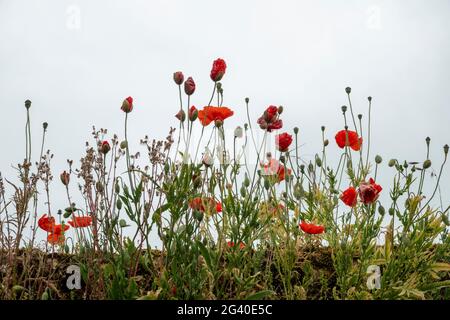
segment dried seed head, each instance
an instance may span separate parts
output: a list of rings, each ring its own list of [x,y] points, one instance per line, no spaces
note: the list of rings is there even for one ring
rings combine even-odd
[[[31,105],[31,101],[30,100],[26,100],[25,102],[25,106],[28,110],[29,109]]]

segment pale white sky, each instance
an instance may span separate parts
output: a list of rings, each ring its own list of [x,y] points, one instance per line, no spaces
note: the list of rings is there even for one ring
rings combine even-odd
[[[122,135],[123,113],[119,110],[122,100],[131,94],[135,100],[135,108],[130,116],[130,145],[138,149],[138,140],[146,134],[151,138],[165,138],[169,126],[178,126],[174,115],[178,109],[177,89],[172,80],[173,71],[182,70],[186,76],[193,76],[198,86],[191,103],[201,108],[208,101],[212,86],[209,76],[212,60],[223,57],[229,66],[223,81],[226,105],[235,110],[235,116],[226,121],[230,129],[245,122],[244,97],[251,98],[251,116],[255,120],[269,104],[284,105],[283,121],[287,130],[299,126],[303,159],[310,160],[320,147],[320,126],[325,124],[332,147],[330,158],[339,153],[333,142],[334,133],[342,128],[340,106],[347,103],[344,87],[351,86],[355,112],[367,115],[367,96],[373,96],[372,155],[379,154],[386,160],[379,174],[380,182],[388,185],[394,171],[386,166],[391,157],[413,161],[423,161],[425,154],[425,136],[431,136],[431,158],[436,171],[443,157],[442,145],[450,142],[449,110],[450,92],[450,2],[446,0],[422,1],[326,1],[186,1],[176,0],[138,1],[49,1],[0,0],[0,133],[2,137],[0,167],[3,177],[15,174],[10,164],[17,164],[24,156],[25,99],[32,99],[33,158],[37,160],[42,122],[47,121],[49,125],[46,147],[54,153],[53,172],[56,177],[66,166],[66,159],[73,159],[77,167],[93,124]],[[51,194],[56,207],[66,207],[64,190],[57,179]],[[444,204],[448,204],[450,192],[450,175],[447,170],[444,174],[441,188]]]

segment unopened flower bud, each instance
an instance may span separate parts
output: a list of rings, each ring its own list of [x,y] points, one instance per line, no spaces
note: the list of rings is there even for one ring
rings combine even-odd
[[[395,165],[396,161],[395,159],[391,159],[390,161],[389,159],[388,165],[389,167],[393,167]]]
[[[370,103],[372,101],[372,97],[370,96],[367,98]]]
[[[179,121],[184,122],[186,118],[186,112],[185,114],[184,110],[180,109],[178,113],[175,116]]]
[[[48,127],[48,124],[49,123],[45,122],[43,124],[43,128],[45,131]]]
[[[362,114],[358,114],[357,116],[360,121],[362,118]]]
[[[184,76],[182,72],[180,71],[178,71],[173,74],[173,78],[174,82],[178,85],[181,85],[182,84],[184,80]]]
[[[426,137],[426,140],[425,138],[427,146],[429,146],[431,140],[430,137]]]
[[[248,104],[249,103],[249,99],[247,96],[245,99],[245,103]]]
[[[120,144],[120,148],[122,149],[126,149],[128,145],[126,140],[122,141]]]
[[[207,167],[212,166],[214,161],[213,157],[210,151],[207,149],[204,154],[202,158],[202,163]]]
[[[25,102],[25,106],[28,110],[29,109],[31,105],[31,101],[30,100],[26,100]]]
[[[244,128],[247,132],[248,128],[248,124],[246,122],[244,125]]]
[[[283,155],[281,155],[279,159],[281,163],[285,164],[286,160],[285,156]]]
[[[221,120],[215,120],[215,126],[219,128],[222,127],[223,123],[223,121]]]
[[[123,100],[122,107],[121,105],[121,110],[127,113],[131,112],[133,109],[133,99],[131,96]]]
[[[389,208],[388,212],[389,214],[389,215],[393,216],[395,213],[395,209],[393,208]]]
[[[444,144],[444,151],[445,155],[447,155],[449,151],[449,147],[447,143],[445,146]]]
[[[328,146],[329,142],[329,140],[327,139],[324,140],[324,145],[325,147]]]
[[[294,129],[294,134],[298,134],[299,130],[299,128],[298,127],[294,127],[293,131]]]
[[[62,172],[60,176],[61,182],[64,184],[62,185],[68,186],[68,185],[70,181],[70,174],[65,171],[63,173]]]
[[[384,216],[385,214],[385,209],[384,207],[380,205],[378,208],[378,211],[381,216]]]
[[[284,110],[283,106],[279,106],[277,112],[279,113],[277,114],[282,114],[283,110]]]
[[[325,126],[321,126],[321,131],[324,132],[325,130]]]
[[[382,157],[378,155],[376,155],[375,160],[376,163],[379,164],[382,162]]]
[[[345,90],[347,94],[350,94],[351,92],[351,88],[350,87],[346,87]]]
[[[97,192],[102,193],[104,190],[103,183],[102,185],[101,181],[97,181],[96,184],[96,188]]]
[[[347,105],[346,107],[345,105],[341,107],[342,112],[345,113],[347,110]]]
[[[237,126],[234,132],[234,137],[237,138],[242,138],[243,136],[243,131],[242,127],[238,126],[238,128]]]
[[[431,160],[428,159],[424,161],[423,165],[423,169],[429,169],[427,168],[431,167]]]
[[[100,152],[106,155],[109,152],[111,148],[108,142],[108,141],[104,140],[106,141],[103,141],[101,145]]]
[[[322,165],[322,161],[316,154],[315,162],[318,167],[321,167]]]
[[[185,93],[189,96],[193,94],[195,92],[196,86],[194,81],[192,77],[188,77],[184,84],[184,89]]]
[[[191,106],[190,110],[189,108],[188,116],[190,121],[192,122],[196,120],[198,116],[198,111],[196,107],[195,106]]]

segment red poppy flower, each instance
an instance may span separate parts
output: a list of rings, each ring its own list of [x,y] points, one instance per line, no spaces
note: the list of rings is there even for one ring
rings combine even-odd
[[[379,194],[382,190],[381,186],[375,183],[375,181],[371,178],[370,177],[369,182],[362,182],[359,187],[359,196],[361,200],[364,204],[369,204],[374,202],[378,199],[379,195]]]
[[[222,212],[222,205],[220,202],[216,201],[212,198],[203,198],[197,197],[192,199],[189,203],[190,208],[194,210],[197,210],[203,212],[211,212],[213,211],[218,212]]]
[[[285,179],[286,172],[285,167],[286,166],[281,165],[278,160],[272,159],[268,163],[263,165],[263,171],[264,175],[276,175],[277,177],[277,182],[279,183]],[[292,171],[291,169],[288,169],[287,174],[289,176],[291,175]]]
[[[121,110],[127,113],[131,112],[133,109],[133,98],[130,96],[124,100],[122,104]]]
[[[196,85],[192,77],[188,77],[184,84],[184,90],[186,94],[190,96],[191,95],[195,92],[196,86]]]
[[[55,220],[54,217],[48,217],[47,214],[44,214],[38,221],[38,226],[45,231],[50,232],[52,232],[53,228],[55,224]]]
[[[340,197],[341,200],[347,205],[351,207],[354,207],[357,203],[357,192],[355,188],[354,187],[350,187],[344,191]]]
[[[266,130],[271,133],[273,129],[274,130],[281,129],[283,125],[282,119],[278,119],[279,112],[278,111],[278,107],[271,105],[265,111],[263,115],[259,118],[257,122],[260,126],[261,129]]]
[[[208,125],[213,121],[222,121],[222,122],[227,118],[233,115],[234,113],[232,110],[227,107],[223,107],[205,106],[202,110],[198,111],[198,117],[203,126],[207,126]]]
[[[226,69],[226,64],[224,60],[220,58],[217,58],[213,63],[212,69],[210,75],[211,79],[215,82],[220,81],[225,73]]]
[[[48,233],[47,240],[51,245],[64,244],[65,238],[66,237],[62,234],[50,233],[49,235]]]
[[[346,146],[348,146],[355,151],[359,151],[363,141],[362,137],[358,137],[358,134],[354,131],[345,130],[341,130],[336,134],[335,139],[337,144],[341,149],[345,147]],[[347,139],[347,134],[348,136],[348,142]]]
[[[299,226],[303,232],[310,234],[320,234],[324,232],[325,230],[324,226],[312,224],[309,224],[304,221],[302,221],[299,225]]]
[[[71,225],[71,226],[75,228],[82,227],[87,227],[91,225],[92,223],[92,217],[90,216],[80,216],[78,217],[73,217],[73,220],[67,222]]]
[[[65,225],[57,224],[59,225],[54,225],[51,231],[51,233],[58,234],[62,234],[70,228],[69,225]]]
[[[228,247],[231,248],[235,247],[235,243],[231,241],[228,241],[227,244]],[[245,248],[245,244],[242,242],[239,243],[239,248],[241,249]]]
[[[291,135],[287,133],[283,133],[276,136],[276,140],[275,141],[277,149],[281,152],[285,152],[289,150],[288,149],[293,140]]]

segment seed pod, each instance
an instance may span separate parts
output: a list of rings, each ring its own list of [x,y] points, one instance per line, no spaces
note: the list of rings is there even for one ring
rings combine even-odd
[[[351,87],[346,87],[345,90],[347,94],[350,94],[351,92]]]
[[[320,167],[322,166],[322,160],[316,155],[315,161],[317,166]]]
[[[127,148],[127,144],[128,145],[126,140],[125,140],[120,143],[120,147],[122,150]]]
[[[393,216],[395,213],[395,209],[393,208],[389,208],[388,212],[390,216]]]
[[[388,165],[389,167],[393,167],[395,165],[396,161],[395,159],[391,159],[390,161],[389,159]]]
[[[120,187],[119,182],[120,181],[116,180],[115,189],[115,191],[117,194],[120,193]]]
[[[423,165],[423,169],[427,169],[431,167],[431,160],[428,159],[424,161]]]
[[[246,196],[246,192],[247,194],[246,190],[247,191],[245,187],[241,187],[240,190],[240,192],[241,196],[245,198]]]
[[[126,220],[122,219],[120,219],[119,224],[120,227],[122,228],[127,227],[127,225]]]
[[[379,164],[382,162],[382,157],[378,155],[375,157],[375,161],[378,165]]]
[[[117,199],[116,205],[118,210],[121,210],[122,206],[122,201],[119,199]]]
[[[328,146],[329,142],[329,140],[327,139],[325,140],[324,141],[324,145],[325,147]]]
[[[385,209],[384,207],[380,205],[378,208],[378,211],[381,216],[384,216],[385,214]]]
[[[248,177],[247,173],[245,173],[245,177],[243,183],[245,187],[249,187],[250,185],[250,181]]]

